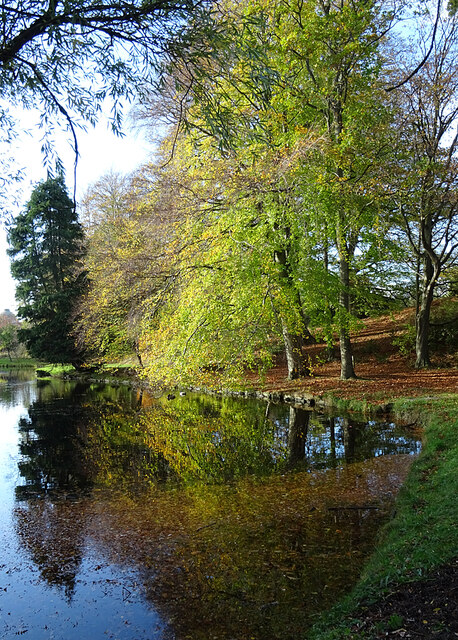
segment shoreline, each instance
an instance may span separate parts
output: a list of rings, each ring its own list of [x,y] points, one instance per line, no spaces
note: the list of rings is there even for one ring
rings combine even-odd
[[[287,390],[214,390],[203,387],[188,387],[187,391],[222,397],[232,397],[285,404],[306,410],[339,408],[348,411],[359,411],[371,415],[390,414],[398,420],[414,424],[424,430],[422,453],[413,463],[405,483],[396,501],[394,514],[382,531],[374,551],[354,589],[331,609],[320,616],[319,620],[304,636],[304,640],[375,640],[380,638],[419,637],[418,630],[443,629],[422,637],[448,640],[458,636],[458,623],[454,610],[453,591],[458,583],[458,504],[455,499],[458,492],[458,393],[431,393],[431,389],[424,389],[424,396],[391,398],[387,403],[368,398],[361,402],[329,394],[317,397],[308,392],[291,392]],[[97,382],[129,384],[149,388],[130,380],[92,378]],[[426,505],[425,510],[416,510],[416,504]],[[451,529],[444,525],[445,521],[453,524]],[[448,596],[450,591],[452,600],[449,607]],[[434,602],[435,607],[429,607],[429,601]],[[430,620],[425,621],[426,609]],[[400,594],[398,598],[393,600],[393,594]],[[426,589],[429,584],[434,592]],[[161,389],[161,395],[168,392]]]

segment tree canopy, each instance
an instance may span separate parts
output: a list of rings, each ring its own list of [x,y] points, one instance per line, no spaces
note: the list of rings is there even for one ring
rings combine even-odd
[[[131,99],[156,80],[155,71],[159,57],[168,49],[171,56],[172,40],[178,47],[179,35],[186,18],[199,12],[200,0],[133,0],[125,1],[65,0],[17,0],[2,4],[0,46],[0,119],[3,140],[8,141],[14,133],[16,113],[11,107],[17,106],[38,111],[43,132],[43,149],[45,157],[53,157],[53,135],[57,126],[69,129],[77,158],[78,152],[77,127],[97,122],[103,107],[111,114],[111,126],[115,132],[121,132],[122,114],[121,97]],[[4,184],[10,179],[4,170],[2,180]],[[47,167],[53,169],[54,160]]]
[[[417,366],[429,366],[427,329],[432,299],[443,272],[452,273],[457,260],[456,137],[450,132],[456,118],[456,17],[422,7],[417,40],[423,60],[418,65],[407,38],[396,26],[404,6],[385,2],[308,0],[300,3],[224,0],[185,20],[187,6],[153,9],[163,56],[155,59],[154,29],[142,43],[143,9],[139,8],[139,31],[126,31],[122,54],[118,30],[112,34],[117,42],[106,54],[115,56],[126,83],[135,65],[154,62],[142,79],[155,79],[142,87],[140,112],[150,131],[159,125],[162,141],[156,157],[130,177],[107,175],[89,188],[82,208],[88,249],[84,260],[90,283],[87,295],[77,301],[78,322],[72,327],[79,344],[94,346],[102,357],[118,357],[134,350],[148,379],[167,383],[237,378],[244,369],[265,370],[282,349],[291,379],[310,374],[310,363],[305,360],[303,345],[323,338],[329,357],[338,341],[342,379],[356,377],[351,335],[369,313],[417,302]],[[101,65],[104,52],[98,48],[111,31],[100,22],[93,46]],[[94,90],[95,67],[89,66],[89,78],[76,92]],[[142,54],[130,63],[125,52],[146,46]],[[110,92],[95,94],[94,109]],[[106,87],[113,80],[110,58]],[[88,26],[77,21],[77,33]]]

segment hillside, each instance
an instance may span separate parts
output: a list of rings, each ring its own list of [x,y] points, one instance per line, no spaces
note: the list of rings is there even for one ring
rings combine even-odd
[[[415,370],[414,365],[414,352],[403,353],[395,342],[406,333],[406,327],[413,322],[414,309],[407,309],[397,313],[364,320],[364,326],[352,336],[354,349],[355,367],[358,380],[340,381],[340,362],[338,356],[338,344],[335,349],[336,357],[331,362],[326,361],[326,347],[323,343],[309,346],[304,349],[311,365],[312,377],[294,381],[287,381],[286,361],[280,356],[275,367],[270,370],[263,385],[264,390],[303,391],[318,396],[331,393],[343,398],[370,399],[382,402],[399,396],[414,397],[442,393],[454,393],[458,391],[458,344],[447,348],[440,346],[432,350],[433,367],[425,370]],[[249,376],[250,382],[254,387],[258,384],[255,376]]]

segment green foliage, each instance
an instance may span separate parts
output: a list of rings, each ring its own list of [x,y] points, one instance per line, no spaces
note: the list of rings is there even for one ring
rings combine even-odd
[[[436,348],[444,348],[450,351],[455,350],[458,343],[458,299],[454,298],[447,298],[441,300],[439,305],[433,307],[431,319],[431,331],[430,336],[431,344]]]
[[[416,331],[415,324],[411,323],[407,323],[405,327],[401,334],[393,337],[392,342],[393,345],[398,347],[401,354],[405,357],[411,357],[415,350]]]
[[[385,63],[379,49],[394,15],[376,2],[346,2],[320,5],[311,0],[293,7],[283,1],[252,0],[244,4],[228,1],[207,16],[201,46],[195,49],[194,23],[183,27],[174,42],[182,47],[163,61],[159,95],[145,97],[143,116],[172,122],[155,165],[143,168],[125,189],[126,180],[111,174],[92,187],[85,204],[90,238],[87,266],[92,285],[82,305],[77,334],[82,344],[93,346],[99,356],[117,358],[135,350],[149,380],[166,384],[234,382],[246,368],[264,373],[282,341],[287,354],[300,359],[303,337],[317,328],[330,345],[338,333],[342,352],[342,377],[353,377],[350,332],[359,329],[358,319],[410,302],[413,289],[412,272],[404,264],[412,261],[412,233],[408,237],[398,229],[402,214],[394,210],[400,196],[404,209],[418,205],[417,183],[423,174],[410,178],[410,168],[421,169],[398,122],[399,94],[394,101],[385,90]]]
[[[456,97],[458,93],[458,25],[456,20],[443,14],[438,18],[436,39],[427,62],[418,72],[400,85],[397,97],[397,140],[392,165],[393,202],[394,214],[393,223],[401,228],[409,243],[412,257],[411,266],[416,276],[417,315],[416,320],[416,368],[427,367],[431,365],[429,349],[431,341],[429,320],[436,291],[440,285],[449,293],[453,282],[453,269],[457,261],[458,209],[455,195],[458,176],[458,165],[456,161],[458,150],[458,139],[455,135],[455,123],[458,113]],[[422,46],[429,37],[429,26],[419,29],[418,41]]]
[[[25,343],[31,356],[53,362],[77,362],[80,358],[70,334],[75,302],[84,291],[85,275],[81,268],[81,261],[84,254],[82,229],[77,219],[72,201],[69,197],[62,176],[39,183],[34,189],[24,212],[18,215],[8,230],[9,254],[12,259],[11,270],[13,276],[17,281],[16,297],[20,304],[18,315],[28,323],[18,330],[19,339]]]
[[[340,266],[360,272],[360,284],[384,250],[381,233],[379,193],[383,184],[376,158],[391,136],[389,110],[379,80],[379,34],[390,18],[371,3],[345,3],[318,9],[313,1],[292,8],[283,2],[267,3],[254,0],[247,5],[227,2],[221,20],[226,33],[208,66],[193,59],[196,69],[190,85],[186,59],[177,58],[164,72],[164,85],[173,81],[183,97],[184,134],[173,132],[168,142],[167,174],[175,180],[178,200],[185,203],[182,211],[186,250],[180,249],[180,281],[159,317],[159,329],[145,326],[145,348],[151,364],[148,372],[192,373],[211,363],[235,372],[242,362],[253,368],[269,362],[269,352],[283,338],[285,345],[298,344],[309,323],[319,324],[330,341],[335,327],[347,336],[353,324],[353,311],[348,298],[352,286]],[[360,315],[368,285],[353,297],[355,312]],[[361,247],[357,262],[354,255],[359,242]]]
[[[83,217],[88,236],[88,249],[84,263],[88,275],[89,285],[86,295],[79,303],[79,315],[74,330],[77,343],[93,357],[115,359],[134,354],[140,357],[139,344],[142,318],[148,310],[147,302],[161,295],[162,287],[167,285],[170,267],[167,261],[167,244],[173,236],[173,213],[151,203],[151,196],[145,199],[142,183],[155,177],[147,166],[130,178],[111,173],[104,176],[88,189],[83,204]]]
[[[0,351],[6,351],[10,360],[12,360],[13,354],[14,356],[19,346],[19,342],[17,332],[17,327],[12,324],[8,325],[0,328]]]
[[[290,332],[298,331],[302,325],[297,286],[289,267],[293,262],[280,263],[274,259],[277,254],[285,255],[293,250],[294,241],[285,237],[285,227],[295,218],[287,202],[279,204],[277,194],[260,196],[251,190],[249,181],[256,178],[255,174],[245,172],[246,185],[223,179],[239,169],[237,160],[219,158],[210,165],[202,166],[203,153],[212,153],[211,147],[202,148],[197,158],[192,148],[183,146],[175,166],[169,168],[165,177],[175,185],[176,200],[184,202],[188,191],[192,189],[198,199],[195,210],[183,208],[173,230],[173,242],[165,248],[171,265],[170,271],[175,274],[175,285],[161,298],[162,306],[150,323],[146,316],[142,342],[149,377],[158,376],[168,383],[205,381],[205,375],[216,369],[228,380],[239,374],[242,365],[256,370],[265,368],[271,362],[271,350],[276,347],[285,325]],[[145,303],[146,308],[158,308],[154,297]],[[180,161],[186,164],[186,174],[181,173]]]
[[[66,374],[76,371],[72,365],[45,364],[40,364],[37,370],[37,377],[45,377],[52,376],[61,377]]]
[[[451,353],[455,351],[458,340],[458,301],[454,298],[442,298],[435,303],[431,311],[430,334],[429,343],[436,353],[447,351]],[[399,352],[405,357],[410,357],[415,353],[416,334],[416,330],[413,318],[410,322],[406,323],[403,332],[392,337],[392,344],[399,348]]]

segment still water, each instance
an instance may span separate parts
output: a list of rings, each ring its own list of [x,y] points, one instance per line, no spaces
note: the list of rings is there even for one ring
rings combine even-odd
[[[52,380],[38,382],[23,372],[3,372],[0,381],[0,638],[7,640],[23,635],[33,640],[114,639],[124,640],[301,639],[316,616],[351,588],[374,545],[375,535],[387,517],[414,455],[421,449],[418,436],[393,424],[317,414],[283,406],[187,394],[170,401],[126,388]]]

